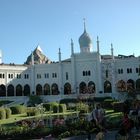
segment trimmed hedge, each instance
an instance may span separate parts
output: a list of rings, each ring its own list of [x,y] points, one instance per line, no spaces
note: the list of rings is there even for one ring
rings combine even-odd
[[[12,112],[10,108],[5,108],[6,118],[7,119],[11,117]]]
[[[52,107],[53,113],[58,113],[59,111],[59,104],[54,104]]]
[[[51,111],[51,103],[44,103],[43,106],[45,109],[45,111]]]
[[[28,107],[26,112],[27,114],[27,116],[35,116],[40,114],[40,110],[39,110],[35,107]]]
[[[12,114],[21,114],[26,112],[26,107],[23,105],[15,105],[17,106],[10,107],[10,108],[12,112]]]
[[[65,104],[59,104],[59,112],[62,112],[60,113],[65,112],[66,112],[67,108]]]
[[[6,119],[6,113],[5,109],[1,107],[0,110],[0,120],[5,119]]]

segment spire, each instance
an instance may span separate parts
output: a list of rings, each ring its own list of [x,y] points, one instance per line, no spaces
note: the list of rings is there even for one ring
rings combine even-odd
[[[112,59],[114,59],[114,53],[113,44],[111,42],[111,51]]]
[[[85,20],[87,19],[83,18],[84,24],[84,32],[86,32],[86,25]]]
[[[74,53],[74,47],[73,49],[74,45],[72,38],[71,40],[71,55],[75,54]]]
[[[59,47],[59,53],[58,51],[59,59],[59,63],[61,63],[61,49]]]
[[[97,35],[97,52],[100,53],[99,42],[99,37]]]

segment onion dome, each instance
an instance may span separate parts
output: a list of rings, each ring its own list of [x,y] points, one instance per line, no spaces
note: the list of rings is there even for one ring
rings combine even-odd
[[[86,31],[85,29],[84,32],[79,38],[79,43],[80,47],[87,47],[91,46],[92,42],[92,41],[89,35]]]
[[[81,52],[90,52],[91,46],[92,48],[92,41],[89,35],[86,31],[85,22],[84,23],[84,30],[83,34],[79,37],[79,43]]]

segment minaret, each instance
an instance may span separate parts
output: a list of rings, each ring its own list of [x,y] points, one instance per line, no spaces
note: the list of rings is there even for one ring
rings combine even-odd
[[[61,51],[59,47],[59,53],[58,51],[59,59],[59,63],[61,63]]]
[[[74,53],[74,44],[72,38],[71,40],[71,55],[75,54]]]
[[[0,49],[0,65],[2,62],[2,51]]]
[[[61,60],[61,49],[59,47],[59,53],[58,51],[59,59],[59,73],[58,71],[59,75],[59,93],[62,94],[63,94],[63,79],[62,75],[63,77],[63,72]]]
[[[114,61],[114,53],[113,44],[111,42],[111,52],[112,58]]]
[[[100,53],[99,42],[99,37],[97,35],[97,52]]]

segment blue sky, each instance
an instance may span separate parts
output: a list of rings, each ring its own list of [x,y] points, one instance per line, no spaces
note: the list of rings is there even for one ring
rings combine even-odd
[[[70,41],[72,37],[74,44],[74,52],[80,52],[78,41],[79,37],[83,32],[83,18],[86,18],[86,25],[87,31],[90,35],[93,41],[93,51],[96,51],[96,37],[99,36],[100,44],[100,48],[101,54],[110,54],[110,44],[113,43],[115,55],[121,54],[128,55],[135,54],[135,56],[140,56],[140,7],[139,9],[140,1],[138,0],[0,0],[0,48],[3,54],[3,63],[10,63],[23,64],[26,60],[27,56],[35,49],[39,43],[45,55],[53,61],[58,61],[58,48],[61,48],[62,58],[63,59],[70,57]]]

